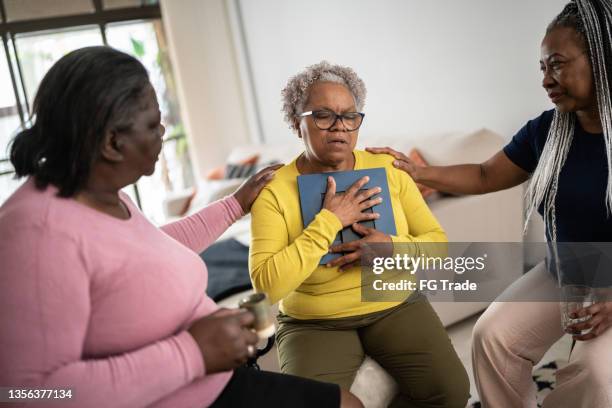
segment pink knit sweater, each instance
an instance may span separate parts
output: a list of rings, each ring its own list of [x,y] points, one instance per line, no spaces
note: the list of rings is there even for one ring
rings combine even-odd
[[[149,223],[125,194],[120,196],[131,212],[131,219],[121,220],[95,210],[74,200],[57,197],[55,188],[38,191],[30,179],[0,208],[0,386],[39,388],[72,388],[74,397],[59,404],[68,407],[206,407],[216,399],[231,377],[231,372],[207,375],[197,343],[186,330],[195,320],[216,310],[217,306],[205,293],[208,271],[198,254],[244,213],[233,196],[216,202],[192,216],[159,228]],[[37,401],[36,407],[45,406]]]

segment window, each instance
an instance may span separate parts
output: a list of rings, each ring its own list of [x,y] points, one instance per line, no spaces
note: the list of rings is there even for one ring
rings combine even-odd
[[[15,48],[17,52],[17,58],[19,62],[21,78],[25,90],[26,100],[30,107],[35,96],[38,85],[52,65],[64,55],[73,50],[87,46],[103,45],[102,37],[99,28],[95,26],[84,26],[80,27],[43,32],[19,34],[15,36]]]
[[[13,170],[8,159],[8,153],[7,149],[11,136],[19,127],[21,123],[14,92],[13,92],[7,59],[1,57],[0,62],[0,99],[0,202],[4,202],[12,192],[20,185],[22,181],[18,181],[13,178]]]
[[[0,170],[0,204],[23,182],[14,179],[14,172],[8,159],[8,146],[13,136],[28,120],[31,107],[38,85],[49,68],[61,57],[72,50],[86,46],[107,44],[137,57],[149,71],[151,81],[157,93],[162,113],[162,120],[167,129],[162,153],[153,176],[141,178],[137,185],[126,189],[147,216],[155,222],[163,222],[162,202],[168,192],[193,186],[193,176],[186,139],[181,121],[172,72],[167,50],[158,2],[154,0],[0,0],[0,11],[2,19],[0,23],[4,52],[0,57]]]

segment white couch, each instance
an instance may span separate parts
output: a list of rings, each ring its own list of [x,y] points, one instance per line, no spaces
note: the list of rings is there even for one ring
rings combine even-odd
[[[483,196],[438,197],[429,201],[430,208],[447,233],[450,242],[522,242],[522,189],[517,187],[509,190]],[[484,129],[469,134],[453,133],[421,137],[362,139],[357,148],[367,146],[389,146],[406,153],[413,147],[417,148],[428,163],[434,165],[482,162],[501,149],[505,143],[503,137]],[[387,405],[396,391],[396,385],[386,372],[373,360],[366,358],[356,377],[352,391],[360,397],[366,407],[382,407]],[[260,163],[275,160],[286,162],[296,156],[302,149],[302,145],[294,141],[289,141],[284,145],[239,146],[233,151],[228,160],[234,162],[256,153],[260,154]],[[484,302],[431,302],[446,327],[483,310],[488,304]],[[237,180],[201,184],[200,197],[195,199],[193,211],[207,202],[231,193],[241,181]],[[523,260],[521,256],[510,255],[497,266],[510,280],[518,278],[523,272]],[[238,221],[221,238],[233,237],[248,245],[250,239],[248,218]],[[260,364],[265,370],[278,371],[277,355],[274,350],[260,359]],[[225,307],[236,307],[238,300],[245,294],[239,294],[221,302]]]

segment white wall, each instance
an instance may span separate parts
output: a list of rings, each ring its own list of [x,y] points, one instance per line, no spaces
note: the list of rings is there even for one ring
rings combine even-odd
[[[250,57],[255,89],[255,102],[259,107],[264,136],[268,142],[277,142],[293,136],[283,121],[280,111],[280,92],[288,78],[306,66],[324,59],[353,67],[364,80],[368,89],[365,111],[367,116],[360,134],[360,138],[399,136],[442,131],[469,130],[487,127],[509,138],[529,119],[552,107],[541,87],[541,75],[539,71],[539,47],[546,25],[563,7],[567,0],[333,0],[311,0],[307,2],[292,0],[237,0],[241,11],[247,51]]]
[[[245,106],[243,82],[240,78],[233,38],[231,32],[226,0],[161,0],[162,15],[175,76],[182,115],[185,125],[192,158],[195,164],[196,175],[203,176],[208,169],[222,164],[233,147],[249,142],[250,134]]]
[[[292,0],[162,0],[161,5],[183,113],[196,170],[201,175],[208,169],[223,163],[233,147],[258,140],[260,127],[267,142],[281,142],[294,137],[283,121],[280,111],[280,92],[289,77],[306,66],[324,59],[353,67],[366,82],[368,93],[365,109],[367,116],[360,134],[361,140],[471,130],[487,127],[509,138],[529,119],[552,107],[540,85],[539,47],[546,25],[562,8],[567,0],[311,0],[307,2]],[[257,113],[261,126],[257,126],[253,118]]]

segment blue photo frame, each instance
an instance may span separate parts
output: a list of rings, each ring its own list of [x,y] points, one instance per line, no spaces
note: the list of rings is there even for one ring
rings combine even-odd
[[[327,190],[327,177],[332,176],[335,180],[337,193],[343,192],[359,179],[365,176],[369,176],[369,181],[361,189],[368,189],[376,187],[381,187],[381,192],[373,197],[383,197],[383,202],[374,206],[368,211],[379,213],[380,217],[376,220],[361,222],[364,226],[370,227],[389,235],[396,235],[395,221],[393,214],[386,172],[385,168],[373,168],[369,169],[301,175],[297,177],[302,219],[304,228],[309,225],[321,210],[324,196]],[[337,235],[332,245],[354,241],[361,238],[349,226],[341,230]],[[324,264],[343,255],[338,253],[324,255],[318,264]]]

